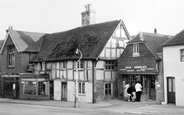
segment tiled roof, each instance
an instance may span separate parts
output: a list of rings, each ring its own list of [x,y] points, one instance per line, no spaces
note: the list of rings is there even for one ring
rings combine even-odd
[[[0,40],[0,50],[4,42],[4,40]]]
[[[75,52],[77,48],[81,51],[83,55],[82,59],[96,59],[100,54],[106,44],[110,38],[117,27],[121,20],[115,20],[117,21],[112,21],[103,23],[85,26],[76,28],[68,31],[57,33],[52,33],[54,34],[44,36],[44,38],[42,44],[41,50],[38,55],[37,55],[33,61],[52,61],[56,60],[73,59],[77,59],[80,57]]]
[[[180,33],[176,34],[173,38],[162,45],[163,47],[168,46],[180,45],[184,45],[184,31],[183,29]]]
[[[10,34],[15,44],[18,48],[18,51],[21,52],[39,52],[41,44],[41,39],[39,38],[41,38],[46,34],[42,33],[28,32],[22,31],[12,30],[8,30],[8,31]]]
[[[152,53],[156,56],[157,56],[157,53],[161,53],[162,52],[162,48],[161,45],[164,44],[164,43],[172,38],[173,38],[173,36],[165,35],[151,33],[141,32],[140,33],[136,35],[133,39],[128,42],[130,44],[137,42],[140,42],[145,43]]]

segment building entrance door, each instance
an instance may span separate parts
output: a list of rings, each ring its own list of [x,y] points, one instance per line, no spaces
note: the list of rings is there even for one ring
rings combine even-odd
[[[62,83],[62,98],[61,96],[62,99],[61,100],[67,101],[67,83],[63,82]]]
[[[168,103],[176,104],[175,103],[175,78],[173,77],[168,77],[167,80],[167,95]]]
[[[54,84],[53,80],[51,81],[50,82],[50,99],[53,100],[54,98]]]
[[[154,75],[152,76],[150,76],[150,97],[149,95],[150,99],[155,100],[156,100],[156,93],[155,84],[155,80],[156,80]],[[149,76],[148,75],[148,77],[149,77]]]

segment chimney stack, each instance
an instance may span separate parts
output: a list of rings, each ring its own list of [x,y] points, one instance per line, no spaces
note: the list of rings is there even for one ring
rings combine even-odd
[[[9,25],[8,30],[13,30],[13,28],[14,27],[10,26]]]
[[[92,10],[92,8],[91,4],[87,4],[86,6],[85,4],[85,11],[81,13],[82,17],[82,26],[90,25],[91,24],[95,24],[96,22],[96,12]]]

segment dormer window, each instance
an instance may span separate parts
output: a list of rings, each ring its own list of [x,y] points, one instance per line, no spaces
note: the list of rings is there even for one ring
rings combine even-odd
[[[9,47],[8,45],[8,67],[15,67],[15,46],[14,45],[10,45]]]
[[[139,44],[137,43],[135,44],[133,44],[133,57],[137,57],[140,56],[139,53]]]

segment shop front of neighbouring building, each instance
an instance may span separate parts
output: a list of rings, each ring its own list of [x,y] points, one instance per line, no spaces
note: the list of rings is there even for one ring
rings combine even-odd
[[[49,100],[50,98],[50,86],[49,75],[47,74],[34,74],[24,73],[26,74],[21,74],[20,77],[20,99],[37,100]]]
[[[136,81],[140,81],[141,84],[143,88],[142,89],[143,91],[142,96],[142,100],[147,100],[151,99],[152,100],[156,100],[156,89],[155,85],[157,78],[158,73],[156,68],[156,64],[154,60],[150,60],[146,62],[146,60],[144,61],[139,60],[141,61],[127,61],[123,63],[124,64],[120,66],[119,71],[119,77],[120,85],[122,86],[121,90],[122,89],[121,93],[123,93],[124,93],[123,88],[125,85],[125,84],[129,82],[130,84],[135,85],[136,83]],[[121,94],[123,95],[125,94]]]
[[[162,50],[161,45],[165,42],[170,39],[170,36],[153,33],[140,32],[139,34],[138,34],[132,39],[128,42],[126,47],[124,51],[118,60],[118,73],[119,75],[117,81],[118,79],[118,92],[120,97],[124,98],[124,87],[127,82],[129,82],[133,84],[134,85],[138,80],[141,83],[143,92],[142,95],[142,100],[147,100],[152,99],[150,100],[155,100],[159,103],[161,103],[164,99],[164,86],[163,67],[162,54]]]

